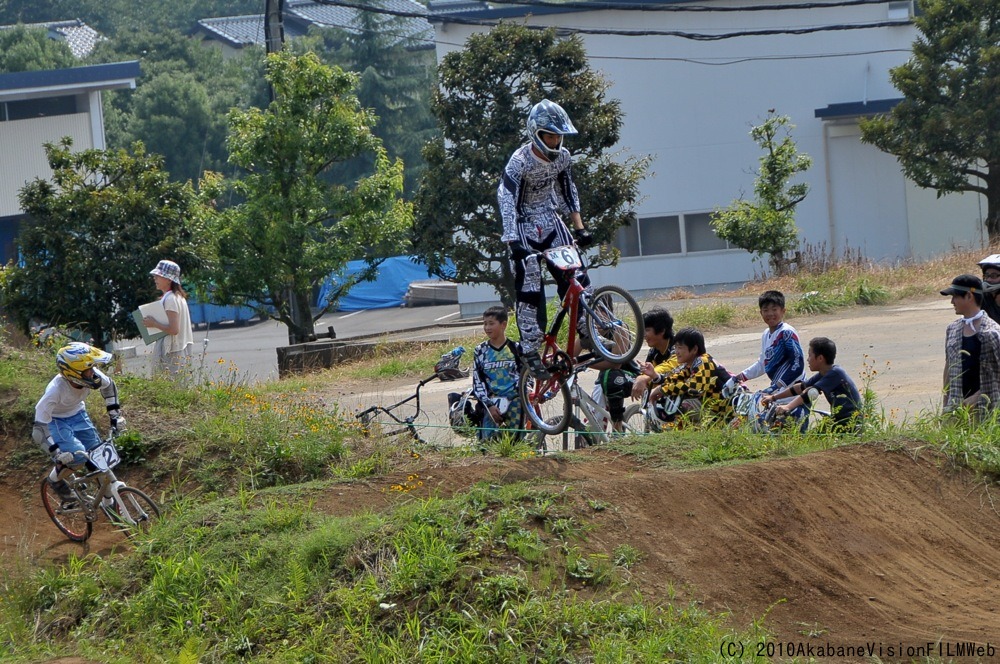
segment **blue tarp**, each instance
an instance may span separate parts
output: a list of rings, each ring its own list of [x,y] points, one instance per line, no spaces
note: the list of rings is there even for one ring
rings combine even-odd
[[[243,323],[254,317],[257,313],[250,307],[230,305],[218,305],[210,303],[200,303],[193,296],[189,301],[189,311],[192,324],[196,326],[204,324],[214,324],[231,321],[238,324]]]
[[[402,306],[410,282],[435,278],[428,273],[427,266],[418,264],[410,256],[398,256],[386,259],[378,268],[378,275],[373,281],[357,283],[339,302],[337,308],[341,311],[353,311]],[[366,266],[365,260],[350,261],[342,273],[331,275],[321,286],[317,304],[321,307],[325,306],[329,295],[342,280],[363,270]]]

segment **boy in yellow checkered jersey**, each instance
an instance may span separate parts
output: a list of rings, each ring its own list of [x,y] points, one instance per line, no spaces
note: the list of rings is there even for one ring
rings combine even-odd
[[[672,397],[680,396],[683,400],[681,410],[701,419],[728,422],[734,417],[731,405],[722,395],[722,388],[731,375],[707,352],[703,334],[695,328],[684,328],[676,333],[674,340],[677,367],[668,373],[661,374],[652,369],[643,371],[650,379],[650,385],[655,386],[650,396],[651,401],[656,401],[665,396]]]

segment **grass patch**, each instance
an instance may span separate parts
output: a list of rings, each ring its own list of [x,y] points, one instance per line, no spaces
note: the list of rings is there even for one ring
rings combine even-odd
[[[334,661],[357,660],[402,661],[663,661],[710,662],[724,637],[755,643],[767,636],[755,623],[735,633],[695,603],[649,602],[623,584],[619,570],[642,564],[637,551],[622,547],[607,552],[570,542],[587,524],[578,523],[571,494],[518,484],[500,487],[481,485],[451,499],[408,502],[387,514],[337,518],[314,513],[307,501],[292,501],[284,492],[266,491],[199,504],[188,502],[136,543],[136,551],[121,556],[72,558],[66,566],[4,574],[5,601],[0,616],[12,662],[29,662],[56,652],[75,653],[102,661]]]

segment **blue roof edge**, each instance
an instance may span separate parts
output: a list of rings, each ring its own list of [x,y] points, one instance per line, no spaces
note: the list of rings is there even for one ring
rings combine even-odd
[[[51,70],[20,72],[0,74],[0,90],[39,88],[54,86],[79,84],[81,85],[141,77],[141,70],[139,60],[130,61]]]
[[[816,118],[823,119],[831,119],[875,115],[887,113],[904,99],[902,98],[893,98],[864,101],[860,101],[830,104],[826,108],[815,109],[814,113]]]

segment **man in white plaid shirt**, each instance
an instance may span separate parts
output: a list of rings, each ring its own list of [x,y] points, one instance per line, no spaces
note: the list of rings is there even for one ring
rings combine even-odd
[[[965,274],[955,278],[949,287],[941,291],[942,295],[951,296],[951,302],[960,318],[948,326],[946,336],[946,361],[944,373],[944,397],[943,412],[949,413],[963,406],[971,408],[977,418],[982,419],[1000,403],[1000,325],[987,316],[982,308],[984,294],[982,281],[974,275]]]

